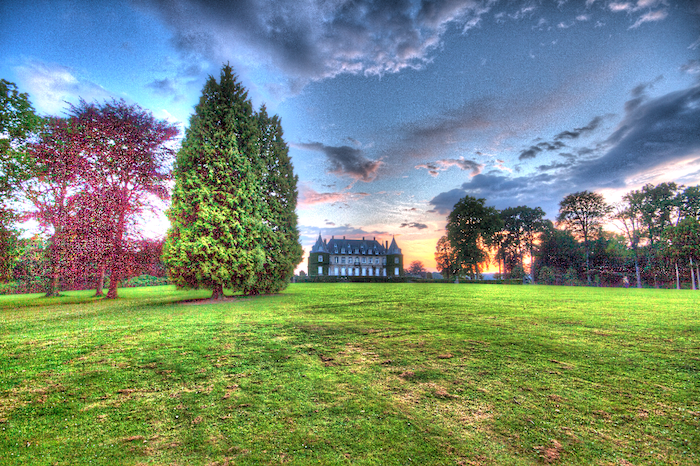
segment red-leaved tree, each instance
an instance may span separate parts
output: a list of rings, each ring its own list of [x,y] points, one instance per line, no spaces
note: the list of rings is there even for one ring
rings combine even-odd
[[[80,174],[87,169],[84,158],[78,147],[80,139],[78,128],[73,120],[62,118],[48,118],[39,135],[39,140],[27,147],[27,151],[32,160],[34,172],[33,176],[22,182],[21,189],[25,197],[33,206],[33,210],[23,217],[37,220],[40,225],[50,236],[48,251],[48,287],[46,296],[56,296],[59,291],[59,282],[61,277],[66,275],[76,259],[74,252],[69,246],[71,235],[71,225],[76,207],[76,201],[84,186]]]
[[[107,298],[116,298],[118,282],[123,278],[128,267],[128,248],[129,226],[146,210],[152,208],[154,198],[168,199],[167,182],[170,178],[169,164],[175,152],[169,143],[179,134],[177,127],[165,121],[154,118],[151,113],[135,105],[129,105],[123,100],[108,101],[103,104],[89,103],[82,100],[79,105],[70,107],[70,118],[76,121],[83,136],[79,144],[79,151],[85,159],[87,168],[81,175],[89,192],[99,200],[107,219],[107,227],[103,228],[108,249],[106,263],[110,271],[110,284]],[[95,220],[103,223],[105,218]]]

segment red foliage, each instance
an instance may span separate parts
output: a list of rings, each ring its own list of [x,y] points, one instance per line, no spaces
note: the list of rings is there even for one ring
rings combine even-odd
[[[59,275],[86,276],[91,268],[98,278],[104,276],[104,270],[110,269],[110,286],[108,297],[117,297],[117,284],[130,273],[130,240],[137,234],[134,227],[139,215],[152,206],[152,196],[162,199],[168,198],[167,182],[170,178],[169,164],[175,152],[167,144],[177,136],[179,129],[165,121],[155,119],[150,113],[137,106],[114,100],[103,104],[82,102],[77,106],[71,106],[69,119],[51,118],[39,141],[32,145],[31,154],[36,161],[37,176],[25,184],[25,192],[36,208],[32,215],[48,230],[53,230],[51,260],[55,284]]]

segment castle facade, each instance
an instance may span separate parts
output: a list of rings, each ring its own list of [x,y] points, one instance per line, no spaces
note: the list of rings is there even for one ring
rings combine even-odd
[[[312,248],[308,260],[308,277],[326,276],[347,277],[398,277],[404,275],[403,262],[403,255],[394,238],[392,238],[391,244],[379,242],[375,237],[371,240],[361,239],[336,239],[332,237],[328,242],[320,235]]]

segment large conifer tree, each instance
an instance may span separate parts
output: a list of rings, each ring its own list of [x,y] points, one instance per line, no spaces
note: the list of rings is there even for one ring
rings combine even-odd
[[[222,70],[219,83],[211,76],[206,83],[177,157],[172,205],[168,212],[171,224],[163,254],[172,278],[180,286],[205,287],[213,289],[213,298],[222,298],[224,287],[249,291],[262,270],[266,255],[261,238],[270,236],[269,228],[262,220],[262,199],[257,158],[259,153],[260,132],[247,93],[234,74],[230,66],[226,65]]]
[[[296,186],[298,177],[294,175],[291,161],[288,154],[288,147],[283,138],[283,132],[279,118],[275,115],[270,118],[264,105],[256,116],[260,134],[259,147],[259,157],[253,162],[258,164],[255,170],[259,173],[260,187],[263,193],[261,208],[265,226],[262,241],[266,256],[263,268],[256,275],[255,281],[246,285],[243,291],[247,294],[272,293],[277,292],[285,288],[297,265],[302,259],[303,252],[299,240],[296,209],[298,195]]]

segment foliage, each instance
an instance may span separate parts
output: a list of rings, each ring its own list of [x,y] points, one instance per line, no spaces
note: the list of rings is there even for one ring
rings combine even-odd
[[[700,223],[695,217],[689,217],[684,219],[676,226],[670,226],[665,229],[661,236],[660,240],[662,244],[662,250],[678,267],[678,263],[689,266],[692,289],[696,289],[696,279],[700,289],[700,274],[696,277],[694,268],[700,260]]]
[[[198,287],[202,286],[213,290],[213,297],[222,298],[224,286],[237,290],[250,289],[263,269],[266,257],[262,239],[273,241],[275,237],[263,219],[259,172],[251,162],[258,153],[259,128],[245,90],[227,64],[221,71],[220,82],[211,76],[206,83],[177,156],[172,204],[167,213],[171,223],[164,250],[164,259],[173,282],[180,286]]]
[[[603,222],[611,209],[601,194],[588,191],[581,191],[566,196],[560,203],[560,207],[557,221],[565,228],[571,231],[576,235],[583,240],[585,253],[586,275],[588,283],[591,283],[589,254],[589,242],[598,233]]]
[[[479,274],[479,265],[485,262],[489,259],[488,249],[495,244],[497,232],[502,229],[502,221],[496,209],[485,205],[485,199],[477,199],[470,196],[466,196],[456,203],[448,218],[447,227],[447,236],[452,247],[456,251],[458,269],[473,278]]]
[[[438,241],[435,254],[434,254],[438,271],[443,275],[446,280],[448,280],[459,275],[459,269],[456,251],[452,247],[447,236],[442,236]]]
[[[534,279],[534,249],[538,234],[544,229],[544,212],[540,207],[532,208],[525,206],[505,208],[499,213],[503,223],[503,229],[498,236],[499,248],[498,256],[510,267],[505,267],[504,271],[510,270],[512,276],[514,267],[519,266],[524,270],[524,254],[529,254],[531,263],[530,272]],[[523,271],[518,278],[522,278]]]
[[[128,226],[139,215],[150,207],[152,197],[167,199],[169,195],[167,185],[170,175],[168,166],[174,152],[169,144],[178,134],[178,128],[164,120],[158,120],[137,105],[129,105],[123,100],[108,101],[101,105],[81,101],[78,106],[71,106],[70,114],[79,126],[82,137],[77,149],[87,156],[88,168],[82,175],[92,195],[107,203],[106,216],[92,217],[91,221],[110,220],[107,240],[110,253],[108,257],[111,282],[107,298],[117,298],[117,285],[127,270],[128,238]]]
[[[414,275],[419,275],[426,272],[426,269],[424,265],[421,261],[415,260],[416,261],[412,261],[407,270],[408,273]]]
[[[124,287],[140,287],[155,286],[168,285],[169,281],[167,277],[147,275],[148,274],[143,274],[136,277],[133,277],[126,281]]]
[[[110,269],[111,283],[107,298],[116,298],[119,280],[128,274],[129,240],[136,234],[133,228],[140,214],[152,206],[152,197],[167,198],[166,182],[169,178],[168,164],[172,151],[167,145],[177,134],[177,129],[165,121],[157,120],[148,112],[137,106],[114,100],[103,104],[89,104],[82,100],[78,106],[71,106],[69,118],[49,118],[37,139],[28,146],[28,152],[35,169],[35,176],[23,181],[22,188],[25,197],[34,207],[27,217],[35,218],[50,236],[49,261],[51,278],[47,296],[58,293],[61,278],[76,281],[89,270],[99,278],[96,288],[101,293],[106,266]]]
[[[259,154],[247,154],[259,177],[260,200],[263,221],[266,227],[262,231],[261,239],[262,249],[266,252],[262,268],[256,272],[254,281],[244,283],[242,291],[247,294],[266,294],[278,292],[287,286],[296,266],[301,262],[303,253],[299,239],[296,210],[297,200],[297,185],[298,177],[294,175],[293,168],[288,152],[288,147],[283,138],[283,130],[278,116],[269,117],[264,105],[256,116],[260,133]]]
[[[27,164],[27,158],[24,150],[27,143],[42,124],[42,119],[37,116],[26,93],[20,93],[14,83],[0,79],[0,281],[9,280],[13,260],[17,253],[17,240],[19,236],[19,232],[14,225],[17,219],[17,213],[10,206],[16,198],[18,184],[32,174],[31,164]]]
[[[538,276],[537,280],[541,283],[547,285],[553,285],[557,284],[556,271],[552,268],[548,266],[542,266],[538,272]]]
[[[96,464],[435,464],[698,464],[696,438],[700,411],[700,390],[696,377],[700,294],[687,291],[435,284],[291,284],[282,294],[220,302],[185,302],[207,297],[205,290],[176,291],[173,287],[120,289],[121,300],[92,300],[90,292],[67,292],[64,297],[47,299],[34,295],[0,297],[0,314],[5,330],[0,337],[0,418],[3,465]]]

